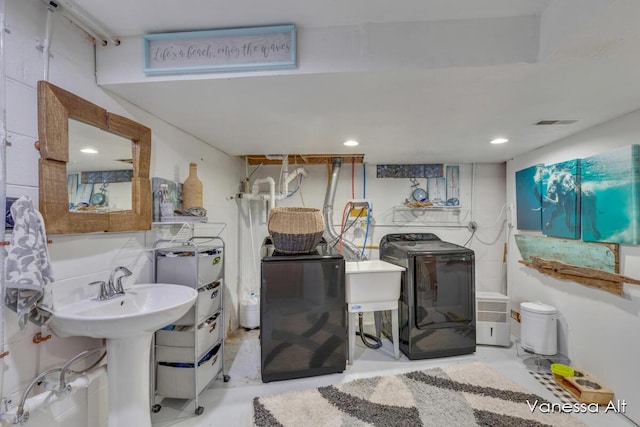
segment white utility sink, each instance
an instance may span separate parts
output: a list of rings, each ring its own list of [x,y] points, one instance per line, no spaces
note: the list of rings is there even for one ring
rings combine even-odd
[[[348,363],[352,365],[354,356],[356,327],[355,322],[357,313],[368,312],[373,312],[376,326],[376,336],[380,339],[381,323],[380,311],[391,310],[392,330],[395,358],[399,359],[398,301],[400,296],[401,274],[406,268],[380,260],[367,260],[367,261],[345,262],[346,297],[348,316]]]
[[[72,336],[84,336],[106,339],[107,349],[108,383],[108,427],[134,426],[139,427],[151,427],[150,388],[149,384],[151,343],[153,334],[156,330],[170,324],[186,314],[197,298],[197,291],[190,287],[172,284],[139,284],[126,290],[126,294],[104,301],[100,301],[94,298],[55,308],[50,326],[57,335],[65,337]]]
[[[347,304],[354,303],[369,303],[393,301],[398,301],[400,294],[400,282],[401,274],[405,269],[403,267],[380,260],[369,260],[365,261],[345,262],[346,284],[346,300]]]

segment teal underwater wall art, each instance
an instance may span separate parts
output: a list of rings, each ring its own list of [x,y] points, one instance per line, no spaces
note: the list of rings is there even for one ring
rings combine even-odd
[[[568,161],[546,166],[539,177],[542,183],[542,233],[549,236],[577,239],[581,238],[580,193],[580,159],[574,159]]]
[[[586,242],[595,242],[639,245],[640,241],[640,144],[634,144],[589,157],[550,165],[535,165],[515,172],[516,186],[516,200],[517,228],[522,230],[542,231],[547,236],[581,239]]]
[[[580,193],[579,189],[580,173],[580,159],[576,159],[547,166],[541,164],[532,166],[516,172],[516,202],[517,228],[521,230],[541,231],[548,236],[576,239],[580,239]]]
[[[616,243],[625,244],[640,244],[640,184],[640,145],[635,144],[582,159],[581,165],[582,237],[583,241]]]
[[[542,182],[541,178],[544,165],[540,164],[526,168],[515,173],[516,183],[516,201],[517,229],[522,230],[542,231]]]

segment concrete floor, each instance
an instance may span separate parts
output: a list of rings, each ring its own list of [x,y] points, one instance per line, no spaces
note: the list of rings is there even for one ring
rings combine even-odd
[[[479,346],[474,354],[454,357],[409,361],[402,353],[399,360],[393,359],[393,347],[390,341],[383,339],[383,348],[376,350],[367,349],[358,337],[353,365],[348,365],[344,373],[319,376],[310,378],[262,383],[260,376],[260,348],[258,331],[245,331],[241,329],[227,338],[225,352],[225,371],[231,378],[227,384],[218,379],[199,395],[198,404],[205,408],[201,416],[195,416],[195,401],[165,399],[161,402],[162,410],[152,415],[153,427],[190,426],[243,427],[252,425],[252,401],[254,397],[312,388],[351,381],[357,378],[396,374],[425,369],[451,364],[478,361],[487,365],[531,391],[553,402],[557,401],[554,395],[532,376],[525,365],[525,361],[530,362],[529,355],[518,352],[515,344],[508,348],[503,347]],[[620,414],[601,412],[597,414],[576,414],[588,426],[627,427],[638,426]]]

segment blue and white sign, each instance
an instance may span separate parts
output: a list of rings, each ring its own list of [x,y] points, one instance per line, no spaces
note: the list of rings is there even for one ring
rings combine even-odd
[[[149,74],[172,74],[218,72],[252,71],[296,68],[296,42],[295,25],[285,25],[169,33],[143,35],[144,73]]]

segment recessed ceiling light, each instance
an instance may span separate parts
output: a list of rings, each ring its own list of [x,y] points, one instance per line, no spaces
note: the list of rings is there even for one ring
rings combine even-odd
[[[345,147],[346,146],[353,147],[359,145],[359,142],[358,142],[354,140],[348,140],[344,142]]]
[[[98,152],[98,150],[91,148],[84,148],[80,150],[80,152],[88,154],[97,154]]]
[[[502,144],[508,142],[509,140],[505,138],[496,138],[489,142],[492,144]]]

